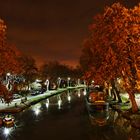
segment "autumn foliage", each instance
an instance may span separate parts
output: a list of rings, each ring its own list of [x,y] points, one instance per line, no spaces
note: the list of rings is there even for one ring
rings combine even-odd
[[[94,79],[95,83],[102,84],[107,83],[111,83],[120,77],[124,80],[126,90],[129,94],[132,104],[133,110],[134,112],[138,110],[138,108],[135,101],[134,94],[137,90],[139,78],[140,62],[140,4],[132,9],[128,9],[123,6],[119,3],[116,3],[111,6],[105,9],[103,14],[100,14],[94,17],[93,22],[89,27],[89,36],[86,40],[84,44],[83,52],[80,61],[81,65],[85,73],[85,78],[88,82]]]
[[[16,75],[22,72],[21,65],[19,61],[19,56],[20,58],[21,54],[18,50],[15,45],[11,44],[8,43],[6,36],[6,30],[7,28],[3,20],[0,19],[0,81],[1,79],[0,84],[0,97],[1,97],[6,101],[4,102],[9,103],[12,99],[12,92],[8,91],[6,87],[7,81],[3,82],[5,79],[7,73],[16,74]]]

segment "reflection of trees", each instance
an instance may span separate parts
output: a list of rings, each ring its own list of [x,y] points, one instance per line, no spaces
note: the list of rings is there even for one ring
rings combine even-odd
[[[122,114],[119,113],[115,111],[110,110],[109,115],[109,119],[106,124],[107,125],[101,126],[97,125],[97,124],[94,119],[92,121],[90,117],[90,119],[91,123],[90,121],[92,127],[90,131],[92,131],[89,135],[89,139],[104,140],[140,140],[140,130],[132,127],[131,124],[130,120],[125,119],[122,115]]]
[[[133,139],[131,140],[135,139],[133,140],[139,140],[140,138],[140,130],[132,127],[131,125],[131,121],[126,119],[123,117],[122,116],[122,115],[118,113],[118,115],[116,119],[114,119],[114,125],[115,127],[120,129],[125,132],[128,136],[130,140]],[[113,111],[114,116],[115,118],[115,114]]]

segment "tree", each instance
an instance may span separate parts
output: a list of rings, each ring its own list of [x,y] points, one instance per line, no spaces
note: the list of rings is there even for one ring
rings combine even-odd
[[[6,36],[6,25],[5,25],[3,20],[0,19],[0,76],[5,76],[7,72],[8,73],[19,73],[20,71],[20,67],[18,62],[17,59],[20,55],[19,51],[17,49],[14,45],[10,44],[7,43]]]
[[[38,76],[38,70],[36,66],[36,64],[34,58],[30,57],[32,56],[23,55],[18,59],[20,60],[18,60],[22,69],[21,75],[22,74],[24,76],[26,84],[28,85],[28,89],[29,88],[29,84],[35,80]]]
[[[12,100],[12,93],[8,91],[6,87],[5,88],[5,84],[4,86],[1,82],[0,85],[0,97],[2,102],[8,103],[9,106],[9,104]]]
[[[0,77],[2,82],[0,84],[0,88],[1,86],[0,91],[1,97],[3,97],[8,104],[12,99],[11,92],[7,91],[5,86],[8,84],[6,80],[5,81],[6,77],[5,79],[7,73],[15,74],[19,73],[21,69],[20,68],[19,61],[18,63],[18,58],[20,55],[20,53],[14,45],[12,44],[7,43],[6,34],[6,26],[3,20],[0,19]]]
[[[132,103],[132,111],[135,112],[138,110],[134,95],[137,81],[138,81],[138,68],[139,62],[137,58],[139,58],[139,38],[140,31],[139,29],[140,17],[139,8],[140,6],[138,6],[133,9],[128,9],[118,3],[114,3],[111,7],[107,7],[105,10],[103,14],[99,15],[94,18],[94,23],[90,25],[90,33],[88,38],[90,43],[85,48],[92,50],[92,56],[88,55],[92,61],[92,64],[90,64],[90,68],[86,72],[86,77],[88,74],[88,77],[93,79],[99,83],[102,84],[105,82],[110,83],[112,83],[112,87],[114,85],[114,81],[119,77],[123,78],[126,84],[126,91],[128,92],[130,99]]]

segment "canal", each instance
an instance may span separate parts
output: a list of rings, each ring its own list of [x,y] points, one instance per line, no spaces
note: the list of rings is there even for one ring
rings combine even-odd
[[[77,140],[119,140],[138,140],[140,135],[139,131],[132,128],[128,121],[121,117],[121,115],[111,109],[107,112],[96,112],[93,116],[89,115],[86,108],[86,104],[84,99],[86,92],[83,88],[76,90],[64,92],[58,95],[53,96],[37,104],[32,106],[24,111],[15,115],[16,122],[16,126],[12,128],[6,129],[8,128],[0,128],[0,140]]]

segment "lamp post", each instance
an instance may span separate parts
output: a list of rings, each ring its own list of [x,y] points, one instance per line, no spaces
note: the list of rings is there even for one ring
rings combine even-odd
[[[9,73],[7,73],[6,76],[6,83],[8,83],[10,79],[11,74]]]
[[[46,87],[46,91],[49,91],[49,80],[47,78],[45,83]]]
[[[67,84],[69,88],[70,86],[70,77],[67,78]]]
[[[10,82],[10,81],[12,77],[13,76],[9,73],[7,73],[6,76],[6,87],[10,92],[12,90],[12,86]]]
[[[61,80],[60,76],[59,78],[58,76],[58,88],[60,88]]]
[[[80,79],[78,77],[78,85],[80,85]]]

